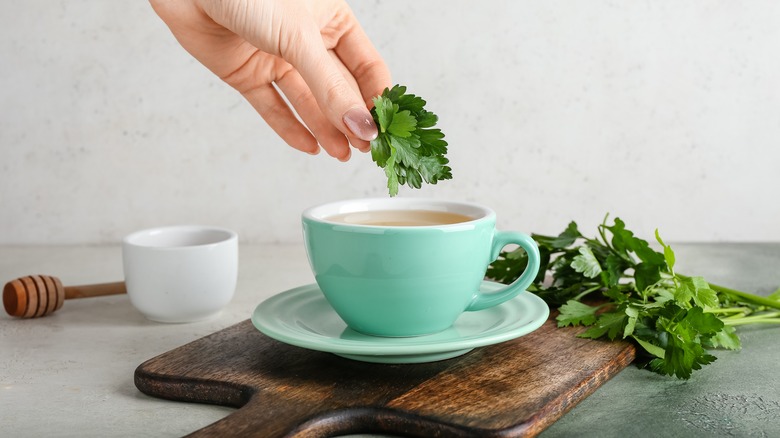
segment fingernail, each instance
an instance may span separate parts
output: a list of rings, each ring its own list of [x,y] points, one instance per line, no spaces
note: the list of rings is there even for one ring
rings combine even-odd
[[[370,141],[376,138],[378,134],[377,128],[372,116],[367,110],[359,108],[353,108],[348,110],[343,117],[343,121],[345,124],[355,136],[365,141]]]

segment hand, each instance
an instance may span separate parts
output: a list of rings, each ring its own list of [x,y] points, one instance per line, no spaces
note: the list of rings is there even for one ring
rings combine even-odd
[[[371,99],[391,84],[390,74],[386,65],[362,29],[348,5],[342,0],[151,0],[152,6],[186,50],[220,78],[240,92],[278,135],[294,148],[312,154],[318,153],[321,145],[330,155],[346,162],[351,156],[349,144],[364,152],[370,150],[369,141],[377,136],[377,129],[369,110]],[[301,124],[276,88],[285,96],[305,124]]]

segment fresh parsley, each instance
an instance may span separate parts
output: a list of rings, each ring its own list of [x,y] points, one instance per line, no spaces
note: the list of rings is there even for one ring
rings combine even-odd
[[[426,101],[413,94],[407,94],[405,86],[396,85],[391,89],[386,88],[381,95],[373,98],[374,106],[371,112],[379,132],[377,138],[371,141],[371,159],[384,169],[388,180],[387,185],[391,197],[398,193],[399,185],[406,184],[413,188],[420,188],[423,181],[430,184],[435,184],[440,180],[452,179],[451,168],[447,166],[449,161],[445,156],[448,145],[441,130],[434,127],[438,120],[437,116],[424,108]]]
[[[663,252],[653,250],[648,242],[635,236],[618,217],[609,225],[606,216],[595,238],[583,237],[574,221],[558,236],[532,235],[540,249],[542,269],[529,289],[559,311],[556,321],[560,327],[581,325],[588,328],[578,336],[593,339],[624,339],[634,342],[638,347],[637,364],[658,373],[688,379],[694,371],[717,360],[709,351],[715,348],[740,349],[740,340],[735,331],[735,326],[760,323],[780,324],[780,289],[767,297],[759,296],[709,283],[701,277],[690,277],[675,272],[676,257],[672,248],[663,241],[657,230],[655,236]],[[505,283],[513,281],[525,268],[527,257],[522,248],[509,252],[503,252],[487,271],[486,277]]]

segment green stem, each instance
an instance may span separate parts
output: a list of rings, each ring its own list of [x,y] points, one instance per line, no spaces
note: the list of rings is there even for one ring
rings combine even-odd
[[[760,305],[776,309],[780,309],[780,301],[774,300],[773,299],[744,292],[736,290],[710,283],[710,287],[717,292],[719,292],[739,298],[749,303]]]
[[[776,318],[780,316],[780,312],[773,312],[765,314],[733,319],[728,318],[722,320],[725,325],[730,326],[735,326],[742,325],[763,323],[768,324],[780,324],[780,318]]]
[[[601,225],[597,227],[598,232],[600,235],[603,241],[605,246],[611,249],[611,245],[609,241],[607,240],[605,231],[604,230],[610,213],[606,213]]]
[[[572,299],[576,301],[580,301],[584,296],[588,295],[588,294],[601,289],[601,285],[596,285],[582,292],[573,298]]]
[[[728,308],[711,308],[703,310],[705,313],[720,314],[727,314],[744,313],[752,311],[752,309],[745,307],[732,307]]]
[[[709,283],[711,289],[740,299],[744,302],[768,307],[776,309],[780,309],[780,301],[765,297],[740,291],[722,286],[711,283]],[[689,279],[690,277],[681,274],[677,274],[679,277]]]

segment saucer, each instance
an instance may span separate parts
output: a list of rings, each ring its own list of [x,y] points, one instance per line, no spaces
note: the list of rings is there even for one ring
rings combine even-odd
[[[349,328],[332,308],[316,284],[309,284],[280,293],[258,304],[251,318],[255,327],[264,334],[281,342],[308,349],[332,353],[350,359],[367,362],[395,364],[432,362],[456,357],[466,353],[477,347],[490,345],[517,338],[532,332],[541,326],[549,316],[549,308],[543,300],[528,292],[522,292],[518,296],[499,305],[483,310],[463,313],[449,329],[435,334],[411,337],[383,337],[364,335]],[[489,292],[497,290],[505,285],[484,281],[481,287],[482,291]]]

